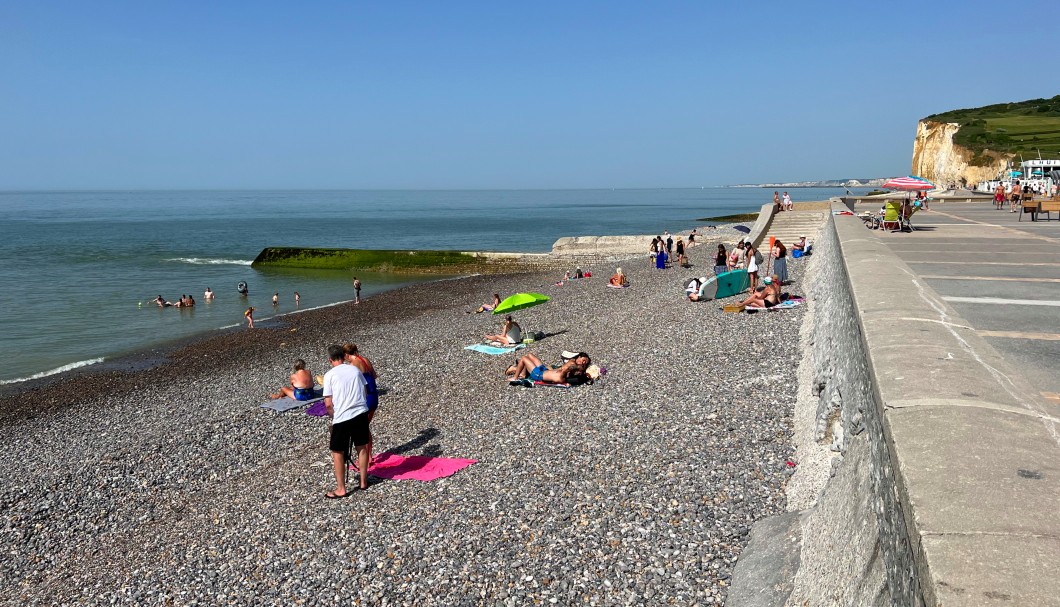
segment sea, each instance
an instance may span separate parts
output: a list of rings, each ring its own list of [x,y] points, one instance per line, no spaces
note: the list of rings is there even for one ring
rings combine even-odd
[[[547,252],[559,237],[582,235],[654,234],[705,225],[699,218],[756,211],[772,199],[772,189],[719,187],[690,189],[398,191],[64,191],[0,192],[0,384],[10,384],[51,375],[201,334],[238,326],[248,305],[256,307],[255,322],[266,325],[285,314],[352,301],[352,272],[251,268],[251,262],[264,247],[284,246],[481,251]],[[360,273],[362,297],[437,277]],[[839,188],[792,189],[794,200],[823,200],[843,193]],[[157,295],[174,302],[184,294],[193,294],[198,304],[191,308],[160,308],[151,302]],[[249,284],[249,296],[241,297],[235,288],[240,281]],[[211,303],[202,298],[207,286],[217,294]],[[272,294],[279,293],[279,304],[272,305]]]

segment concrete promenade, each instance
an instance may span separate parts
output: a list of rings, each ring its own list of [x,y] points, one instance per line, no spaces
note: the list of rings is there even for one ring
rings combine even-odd
[[[842,454],[815,505],[800,513],[800,562],[789,604],[902,605],[1060,606],[1060,447],[1060,402],[1055,401],[1058,309],[1058,222],[1026,225],[986,204],[950,202],[914,216],[917,233],[893,233],[867,229],[857,217],[835,215],[820,232],[811,268],[813,394],[816,398],[816,441]],[[877,211],[879,202],[855,209]],[[847,208],[836,199],[833,211]]]
[[[1060,405],[1060,244],[1060,222],[1054,212],[1052,221],[1031,222],[1026,214],[1018,221],[1019,213],[995,210],[992,204],[953,202],[933,205],[931,210],[914,214],[913,225],[918,229],[911,233],[882,233],[880,239],[968,322],[973,329],[1025,375],[1041,397]],[[877,210],[878,203],[856,205],[856,212]]]

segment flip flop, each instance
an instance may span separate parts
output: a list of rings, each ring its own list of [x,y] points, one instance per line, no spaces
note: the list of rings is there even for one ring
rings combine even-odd
[[[325,499],[340,499],[345,498],[349,496],[351,492],[348,491],[342,495],[338,495],[333,492],[334,491],[330,491],[325,494]]]

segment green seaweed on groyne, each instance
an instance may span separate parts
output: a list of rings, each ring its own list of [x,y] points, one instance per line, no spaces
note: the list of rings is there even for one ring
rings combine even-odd
[[[366,271],[371,272],[460,274],[523,271],[554,265],[546,256],[513,253],[469,252],[445,250],[375,250],[332,248],[281,247],[267,247],[261,251],[252,263],[254,268],[298,268]]]

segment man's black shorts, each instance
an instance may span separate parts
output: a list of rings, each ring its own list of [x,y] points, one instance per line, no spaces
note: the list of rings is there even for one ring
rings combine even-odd
[[[331,430],[330,447],[331,452],[347,452],[351,443],[356,447],[365,446],[370,442],[369,421],[369,413],[365,412],[352,419],[333,425]]]

